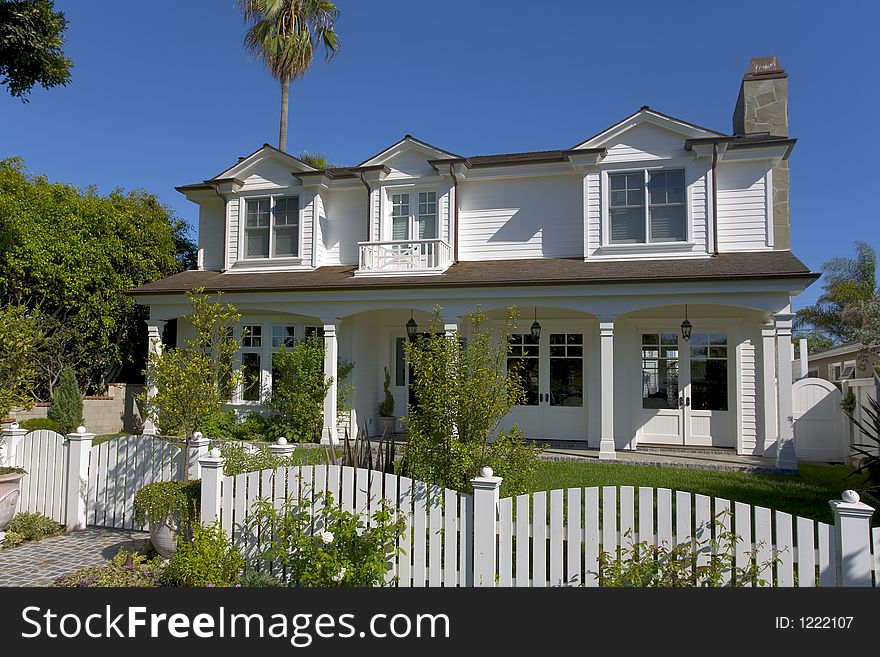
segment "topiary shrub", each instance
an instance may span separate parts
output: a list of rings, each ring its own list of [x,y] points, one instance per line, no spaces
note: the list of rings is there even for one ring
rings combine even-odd
[[[82,393],[73,370],[69,368],[62,372],[58,386],[54,391],[51,405],[48,412],[48,418],[57,422],[60,433],[65,434],[70,433],[84,423]]]
[[[20,427],[28,431],[32,431],[47,430],[62,433],[59,424],[54,419],[46,418],[33,418],[20,422]]]
[[[172,586],[191,587],[201,587],[210,586],[223,587],[237,584],[244,566],[244,559],[238,550],[232,545],[219,523],[206,527],[200,526],[194,527],[191,541],[179,537],[177,550],[169,562],[164,573],[164,581]]]

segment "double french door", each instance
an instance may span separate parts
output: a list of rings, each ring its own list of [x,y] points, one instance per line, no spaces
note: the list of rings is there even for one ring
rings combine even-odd
[[[518,372],[525,390],[525,399],[508,414],[506,425],[517,424],[527,438],[553,440],[587,440],[585,386],[585,342],[582,330],[564,326],[554,326],[548,322],[537,339],[530,333],[515,333],[509,336],[510,351],[507,360],[508,371]]]
[[[735,436],[731,426],[730,400],[733,389],[733,356],[728,334],[723,332],[693,333],[689,341],[684,341],[678,331],[644,330],[639,332],[640,342],[641,369],[639,403],[640,418],[639,443],[699,446],[735,446]]]

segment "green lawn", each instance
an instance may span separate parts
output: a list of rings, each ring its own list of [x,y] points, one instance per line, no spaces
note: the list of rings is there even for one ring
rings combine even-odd
[[[848,466],[801,465],[800,475],[778,475],[634,465],[622,463],[574,462],[556,462],[542,461],[532,482],[532,491],[612,485],[642,486],[687,491],[784,511],[797,515],[831,523],[833,518],[827,501],[839,498],[841,492],[847,488],[859,489],[865,486],[864,479],[846,476],[853,470]],[[875,514],[874,523],[880,525],[880,514]]]

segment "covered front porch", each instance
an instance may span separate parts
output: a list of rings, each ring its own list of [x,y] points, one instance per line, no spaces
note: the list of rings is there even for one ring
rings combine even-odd
[[[324,404],[323,442],[336,443],[346,424],[364,428],[373,436],[381,433],[378,409],[387,371],[398,433],[410,402],[411,373],[403,353],[410,319],[419,333],[426,330],[435,307],[440,306],[443,333],[469,335],[467,313],[480,306],[499,328],[507,305],[517,306],[520,318],[509,340],[508,366],[520,368],[526,389],[526,403],[511,410],[505,423],[519,425],[530,440],[575,442],[596,450],[601,459],[616,459],[619,453],[658,447],[697,447],[727,449],[741,456],[774,458],[782,469],[796,469],[791,418],[791,322],[789,289],[781,283],[721,281],[677,284],[551,285],[444,288],[405,287],[375,291],[230,292],[223,298],[237,306],[248,334],[241,351],[241,365],[254,371],[259,384],[239,389],[230,405],[241,414],[260,408],[272,385],[272,353],[312,333],[320,335],[326,343],[325,374],[334,380]],[[163,321],[186,315],[185,297],[151,304],[151,335],[160,335]],[[340,416],[336,411],[339,383],[354,385],[350,411]],[[338,382],[339,362],[355,363],[347,381]],[[177,341],[187,338],[188,326],[182,319],[177,327]],[[685,317],[692,327],[687,338],[681,330]]]

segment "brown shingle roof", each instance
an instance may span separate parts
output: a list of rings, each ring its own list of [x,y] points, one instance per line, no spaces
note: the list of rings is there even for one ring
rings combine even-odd
[[[400,288],[554,284],[592,284],[708,280],[750,280],[790,278],[815,280],[820,274],[813,273],[799,260],[788,251],[767,251],[763,252],[728,253],[702,259],[668,259],[625,261],[585,261],[578,259],[533,259],[460,262],[451,266],[445,273],[433,276],[354,277],[355,265],[327,266],[308,271],[265,273],[226,273],[190,270],[137,288],[132,293],[145,295],[179,293],[199,287],[212,291],[239,292],[243,291]]]

